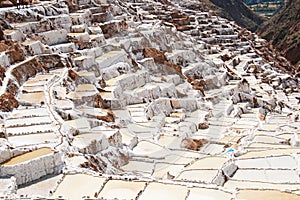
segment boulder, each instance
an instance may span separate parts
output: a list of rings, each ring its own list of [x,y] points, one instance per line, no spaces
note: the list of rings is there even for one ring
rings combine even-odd
[[[3,94],[0,97],[0,110],[4,112],[12,111],[13,109],[18,107],[19,105],[18,101],[15,98],[11,93],[7,92]]]
[[[96,116],[97,119],[100,120],[108,122],[115,122],[115,117],[114,113],[110,110],[108,110],[105,116]]]
[[[166,57],[165,57],[164,53],[154,48],[145,48],[143,51],[143,53],[144,57],[149,58],[153,58],[155,62],[162,64],[166,61]]]
[[[126,21],[116,20],[112,20],[108,22],[106,22],[100,25],[101,28],[105,38],[111,38],[111,37],[121,33],[127,30],[128,25],[127,25]]]
[[[209,128],[209,124],[204,122],[203,123],[199,123],[198,128],[199,129],[208,129]]]
[[[185,138],[187,139],[183,139],[181,143],[181,147],[184,148],[191,150],[198,151],[200,150],[202,146],[206,143],[206,140],[204,139],[197,139]]]

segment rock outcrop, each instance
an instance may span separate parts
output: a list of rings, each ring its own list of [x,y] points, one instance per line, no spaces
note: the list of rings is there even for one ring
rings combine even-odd
[[[6,112],[11,111],[15,108],[17,108],[19,104],[17,100],[15,98],[13,94],[7,92],[7,93],[2,94],[0,97],[0,109],[2,112]]]
[[[20,185],[31,182],[40,178],[47,175],[60,173],[63,167],[62,155],[58,152],[39,156],[35,158],[36,151],[42,151],[45,149],[39,149],[28,153],[23,154],[18,156],[20,160],[23,160],[19,157],[25,157],[22,159],[26,160],[26,157],[32,156],[33,158],[32,160],[28,160],[23,162],[18,162],[16,158],[12,158],[9,161],[2,163],[0,170],[0,176],[3,177],[12,176],[16,178],[16,185]]]

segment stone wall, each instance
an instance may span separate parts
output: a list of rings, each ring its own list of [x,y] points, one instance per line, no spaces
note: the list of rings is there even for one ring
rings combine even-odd
[[[56,174],[60,173],[63,167],[62,153],[53,153],[47,155],[36,158],[28,161],[13,165],[2,165],[0,168],[0,176],[3,177],[9,177],[13,176],[17,179],[16,180],[17,185],[20,185],[28,183],[37,180],[46,175],[52,174]]]

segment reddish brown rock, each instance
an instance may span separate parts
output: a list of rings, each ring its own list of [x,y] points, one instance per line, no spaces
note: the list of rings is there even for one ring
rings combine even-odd
[[[106,105],[102,97],[100,96],[102,95],[97,95],[95,98],[94,102],[95,102],[94,106],[96,107],[94,108],[105,108],[106,106],[104,105]]]
[[[93,22],[103,23],[107,21],[109,19],[109,15],[108,12],[103,12],[105,13],[101,13],[93,14]]]
[[[106,87],[107,86],[106,81],[102,78],[100,78],[98,82],[100,86],[102,89]]]
[[[69,12],[75,12],[79,9],[79,5],[78,5],[72,1],[64,1],[67,5],[69,9]]]
[[[202,94],[204,97],[205,95],[205,93],[206,83],[204,79],[199,79],[199,80],[189,77],[188,76],[187,80],[190,84],[191,83],[193,89],[195,90],[199,90]]]
[[[6,70],[4,67],[0,66],[0,86],[2,86],[2,80],[4,79]]]
[[[8,54],[10,61],[10,63],[13,63],[25,60],[26,56],[25,51],[22,47],[18,42],[15,42],[11,40],[2,40],[0,43],[0,52],[6,52],[6,54]]]
[[[111,38],[113,36],[119,35],[121,33],[127,30],[128,29],[128,25],[127,25],[126,21],[110,21],[112,22],[105,23],[100,25],[101,28],[105,38]]]
[[[19,105],[18,101],[15,98],[11,93],[7,92],[5,93],[4,94],[0,96],[0,110],[4,112],[8,112],[13,110],[13,109],[18,107]]]
[[[176,25],[181,26],[185,26],[190,24],[190,21],[189,16],[182,16],[184,17],[175,18],[173,19],[173,23]]]
[[[263,121],[266,119],[266,115],[260,114],[259,113],[259,118],[262,122]]]
[[[10,48],[9,47],[7,54],[9,54],[10,62],[11,63],[13,63],[25,60],[26,59],[26,55],[24,50],[23,49],[20,44],[16,43]]]
[[[204,79],[194,80],[196,79],[192,80],[191,83],[190,81],[191,85],[195,86],[199,86],[206,87],[206,83]]]
[[[15,4],[11,3],[15,1],[4,0],[0,2],[0,6],[3,7],[8,7],[15,6],[13,5]]]
[[[257,108],[259,105],[256,97],[253,97],[253,104],[254,108]]]
[[[137,63],[135,59],[132,58],[131,60],[133,67],[133,68],[135,71],[139,69],[138,63]]]
[[[76,82],[78,79],[78,75],[74,70],[70,69],[68,71],[68,75],[72,80]]]
[[[107,115],[105,116],[98,116],[96,117],[99,121],[100,120],[108,122],[115,122],[115,117],[114,113],[110,110],[107,110]]]
[[[8,45],[3,42],[1,42],[0,45],[0,52],[4,52],[9,49],[9,45]]]
[[[233,65],[234,67],[238,65],[240,63],[240,59],[239,58],[235,59],[237,58],[233,59]]]
[[[176,12],[171,13],[171,18],[166,19],[166,21],[168,21],[170,23],[174,24],[178,31],[178,28],[180,29],[184,30],[186,26],[187,27],[190,27],[186,25],[190,25],[190,21],[191,21],[189,16],[186,15],[175,11]],[[180,28],[178,27],[182,27],[183,28]]]
[[[4,39],[4,35],[1,25],[0,27],[0,40],[3,40]]]
[[[193,29],[193,26],[185,25],[183,26],[178,26],[176,27],[177,31],[187,31]]]
[[[19,85],[21,85],[31,77],[35,76],[38,73],[43,71],[44,69],[43,63],[39,62],[37,58],[33,58],[33,59],[28,60],[25,62],[14,68],[11,73],[16,79]]]
[[[209,124],[205,123],[199,123],[198,128],[199,129],[208,129],[209,128]]]
[[[206,142],[206,140],[204,139],[194,139],[189,138],[182,140],[181,145],[182,148],[185,148],[190,150],[199,151],[201,148]]]
[[[178,65],[171,62],[169,62],[165,61],[164,64],[166,66],[170,69],[171,69],[171,73],[173,71],[179,75],[183,78],[184,78],[186,77],[182,74],[182,70],[181,66]]]
[[[244,28],[239,32],[238,36],[239,38],[245,41],[253,41],[255,38],[254,34],[253,34],[249,31],[246,29]]]
[[[204,86],[200,86],[194,85],[191,87],[195,90],[199,90],[202,94],[204,97],[205,95],[205,91],[203,87]]]
[[[221,55],[221,58],[223,62],[225,62],[231,59],[231,57],[227,54],[223,54],[225,55]]]
[[[250,73],[254,73],[255,74],[259,72],[257,71],[259,71],[257,66],[254,64],[249,64],[247,72],[248,71]]]
[[[0,132],[0,138],[7,138],[4,132]]]
[[[170,2],[171,1],[165,0],[159,0],[157,1],[164,5],[173,6],[175,5]]]
[[[13,95],[17,95],[17,94],[19,90],[19,87],[15,84],[17,83],[15,83],[10,79],[8,82],[7,86],[6,91],[12,94]]]
[[[56,68],[71,67],[69,62],[63,63],[61,56],[57,54],[49,54],[47,55],[41,55],[38,57],[38,61],[45,70],[47,70],[51,68]]]
[[[144,57],[149,58],[153,58],[156,63],[163,64],[166,60],[166,58],[163,52],[160,51],[155,48],[145,48],[143,51],[143,53]]]
[[[182,67],[174,63],[167,61],[165,56],[163,52],[160,51],[155,48],[145,48],[143,51],[143,53],[144,57],[149,58],[153,58],[156,63],[159,64],[163,64],[164,68],[163,71],[167,73],[176,73],[182,77],[182,78],[186,78],[185,77],[182,73]]]

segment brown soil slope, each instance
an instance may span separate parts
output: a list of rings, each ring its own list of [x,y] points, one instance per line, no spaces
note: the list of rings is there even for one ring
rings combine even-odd
[[[299,69],[300,61],[300,0],[289,0],[284,8],[281,10],[270,19],[261,26],[258,31],[261,36],[271,42],[271,44],[275,47],[294,65]]]
[[[247,28],[248,30],[255,31],[259,26],[259,25],[263,23],[264,19],[260,16],[256,14],[245,4],[244,4],[242,0],[225,0],[227,1],[221,0],[210,0],[211,2],[220,8],[218,14],[222,17],[235,21],[238,25]]]

